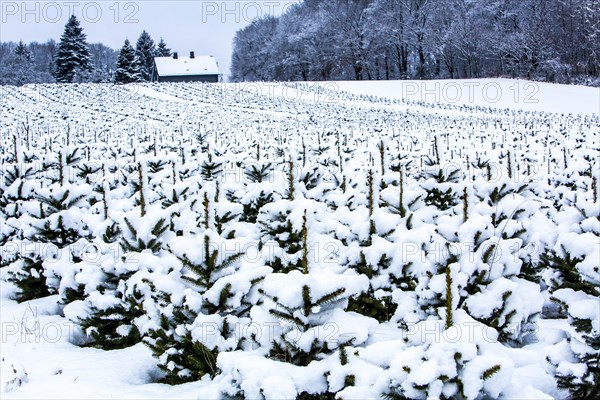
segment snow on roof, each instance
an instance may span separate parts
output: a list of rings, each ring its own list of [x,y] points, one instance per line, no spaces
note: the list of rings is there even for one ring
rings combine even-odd
[[[154,57],[158,75],[162,77],[167,76],[205,75],[218,75],[219,73],[217,64],[215,58],[212,56],[196,56],[193,58],[180,56],[176,59],[169,57]]]

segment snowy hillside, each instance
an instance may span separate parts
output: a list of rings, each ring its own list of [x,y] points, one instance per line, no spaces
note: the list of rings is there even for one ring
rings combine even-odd
[[[559,85],[548,83],[506,79],[471,79],[469,80],[386,81],[354,81],[315,83],[335,90],[346,91],[350,93],[375,96],[392,99],[400,99],[459,105],[484,105],[496,108],[507,108],[513,110],[521,110],[583,115],[600,114],[600,88],[571,85]]]
[[[479,80],[466,85],[460,81],[401,82],[252,83],[238,84],[32,85],[0,88],[0,138],[2,165],[0,188],[1,389],[3,398],[186,398],[312,399],[415,398],[516,399],[593,398],[598,391],[598,357],[600,332],[600,89],[500,80]]]

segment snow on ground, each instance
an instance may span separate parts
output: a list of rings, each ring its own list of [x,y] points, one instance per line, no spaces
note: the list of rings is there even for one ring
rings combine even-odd
[[[155,362],[149,349],[141,343],[133,347],[121,350],[105,351],[92,348],[83,348],[76,345],[81,333],[77,326],[70,321],[55,314],[57,296],[20,304],[6,298],[4,292],[0,302],[1,311],[0,322],[2,329],[2,368],[0,389],[3,399],[81,399],[90,398],[105,399],[116,398],[141,399],[218,398],[217,386],[208,382],[200,382],[181,385],[174,390],[171,386],[162,384],[146,384],[155,372]],[[21,384],[6,384],[14,378],[13,367],[22,373],[16,376],[26,377]],[[7,290],[6,283],[2,282],[3,290]]]
[[[522,80],[502,79],[475,79],[471,80],[436,80],[420,81],[416,80],[396,81],[336,81],[311,83],[335,91],[345,91],[359,95],[369,95],[392,99],[400,99],[423,102],[457,105],[474,105],[498,108],[507,108],[515,110],[541,111],[545,112],[588,115],[593,114],[600,115],[600,88],[589,87],[574,85],[565,85]]]
[[[168,94],[159,92],[147,86],[136,84],[130,84],[123,86],[134,94],[150,97],[159,100],[171,101],[176,102],[186,102],[190,100],[182,99]]]

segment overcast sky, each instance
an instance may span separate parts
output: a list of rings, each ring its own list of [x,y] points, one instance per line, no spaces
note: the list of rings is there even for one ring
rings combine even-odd
[[[182,55],[194,51],[199,55],[213,55],[217,60],[221,70],[226,76],[229,72],[232,40],[236,31],[247,25],[257,16],[268,15],[279,15],[298,0],[201,1],[163,0],[121,1],[114,0],[88,1],[66,0],[46,1],[0,0],[0,41],[44,42],[51,38],[58,42],[70,13],[79,19],[90,44],[100,42],[118,50],[126,37],[134,44],[142,30],[148,31],[157,44],[162,36],[169,47]]]

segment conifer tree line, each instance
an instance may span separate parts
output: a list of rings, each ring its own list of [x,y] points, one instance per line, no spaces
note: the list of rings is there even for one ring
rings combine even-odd
[[[127,38],[119,52],[100,43],[88,44],[86,34],[75,16],[71,16],[67,22],[63,33],[58,44],[52,39],[45,43],[34,42],[29,44],[9,42],[0,43],[0,85],[22,85],[30,83],[57,83],[108,82],[125,83],[151,80],[154,56],[170,56],[171,52],[162,38],[157,45],[145,29],[141,34],[133,47]]]
[[[330,0],[306,0],[290,8],[281,17],[263,16],[235,34],[233,46],[231,78],[236,81],[267,80],[367,80],[500,77],[523,78],[563,83],[600,84],[600,0]]]

